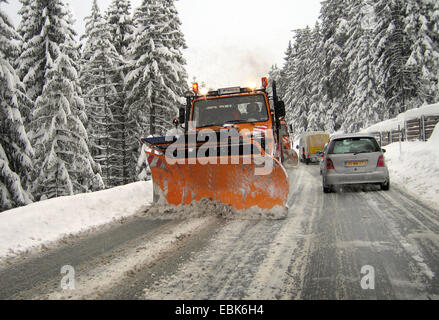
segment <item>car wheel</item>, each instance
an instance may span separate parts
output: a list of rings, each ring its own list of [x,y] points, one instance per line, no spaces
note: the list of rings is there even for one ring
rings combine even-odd
[[[390,188],[390,181],[380,184],[381,190],[386,191],[388,191]]]

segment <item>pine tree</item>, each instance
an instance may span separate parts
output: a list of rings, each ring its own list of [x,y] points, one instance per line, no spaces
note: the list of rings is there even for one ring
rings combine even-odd
[[[14,66],[20,78],[23,79],[23,76],[20,71],[21,58],[18,56],[23,52],[26,45],[29,42],[34,31],[31,31],[34,27],[33,23],[30,22],[32,18],[32,12],[31,8],[32,2],[31,0],[18,0],[22,5],[18,12],[21,17],[21,21],[18,26],[17,31],[21,37],[18,44],[19,50],[17,57],[15,57]],[[23,119],[26,128],[28,128],[32,110],[35,102],[28,98],[27,102],[20,105],[20,109]]]
[[[296,63],[295,56],[296,52],[294,47],[292,45],[291,41],[289,41],[287,49],[285,53],[285,63],[281,72],[283,80],[280,86],[280,90],[282,93],[282,99],[284,100],[286,108],[286,115],[287,123],[292,123],[295,132],[298,128],[296,124],[296,120],[293,115],[294,107],[292,103],[294,92],[292,85],[295,78]]]
[[[283,97],[284,95],[281,88],[283,87],[283,81],[281,73],[281,71],[276,64],[274,65],[272,65],[270,70],[269,73],[269,80],[268,91],[272,86],[274,80],[276,83],[277,89],[277,93],[279,97]]]
[[[34,195],[38,199],[66,195],[102,188],[102,182],[99,175],[99,167],[93,162],[87,146],[88,138],[83,125],[87,121],[81,89],[78,82],[78,76],[79,46],[75,39],[72,16],[68,8],[62,0],[37,0],[21,3],[29,7],[21,10],[29,21],[22,22],[21,29],[23,35],[22,52],[18,60],[20,73],[28,90],[28,95],[35,104],[34,109],[28,120],[29,126],[29,135],[35,148],[35,182],[33,186]]]
[[[94,159],[102,167],[102,176],[106,187],[113,187],[120,184],[118,171],[120,158],[120,144],[115,142],[120,133],[117,129],[121,123],[113,115],[113,111],[122,114],[119,102],[118,82],[120,70],[123,62],[112,43],[111,35],[106,22],[101,16],[96,0],[94,0],[91,15],[85,19],[86,23],[86,34],[82,37],[87,39],[83,50],[80,80],[87,108],[86,112],[88,117],[87,130],[89,137],[90,150]]]
[[[135,35],[136,42],[130,52],[130,56],[133,62],[132,70],[126,78],[131,90],[128,97],[131,111],[137,112],[136,120],[141,132],[154,135],[163,134],[171,127],[172,118],[178,111],[178,106],[182,89],[178,86],[181,82],[180,75],[181,66],[175,54],[174,30],[169,15],[169,10],[166,5],[169,1],[144,0],[141,6],[136,12],[135,16],[137,28]]]
[[[327,107],[327,103],[322,96],[323,88],[321,80],[323,77],[324,55],[324,51],[321,46],[321,41],[322,37],[320,25],[317,21],[314,29],[312,30],[309,54],[310,66],[309,80],[310,92],[310,102],[308,121],[308,130],[313,131],[325,131],[325,124]]]
[[[126,100],[127,97],[125,79],[129,66],[127,62],[128,58],[128,48],[133,44],[134,24],[131,14],[131,8],[130,1],[126,0],[113,0],[106,13],[106,18],[111,36],[111,41],[122,60],[116,61],[118,73],[113,80],[117,94],[111,104],[111,111],[113,118],[113,131],[110,133],[114,150],[112,161],[112,175],[113,185],[123,185],[133,181],[135,175],[134,170],[136,163],[136,158],[133,154],[133,149],[137,149],[137,143],[138,139],[132,139],[129,133],[130,128],[134,125],[134,121],[130,117]]]
[[[31,19],[35,18],[32,14],[34,7],[31,6],[33,1],[31,0],[18,0],[21,4],[21,8],[19,9],[18,13],[21,17],[21,21],[19,25],[18,26],[17,31],[22,38],[22,40],[21,44],[27,43],[32,37],[32,35],[36,32],[32,31],[35,26],[31,23],[30,22]],[[19,50],[23,52],[23,49]]]
[[[58,43],[70,42],[72,44],[69,50],[68,54],[74,62],[79,60],[79,44],[74,45],[76,32],[73,29],[73,23],[71,15],[62,0],[21,0],[22,6],[19,12],[22,16],[21,22],[18,30],[22,38],[20,45],[21,51],[17,65],[19,75],[27,89],[27,94],[33,104],[42,93],[45,82],[45,75],[48,66],[55,60],[58,55]],[[31,120],[30,111],[24,114],[27,126]],[[78,70],[79,66],[74,66]],[[28,107],[31,110],[33,106]]]
[[[287,74],[288,84],[286,89],[285,100],[290,119],[293,119],[293,128],[296,133],[300,133],[308,130],[308,121],[310,102],[310,80],[309,75],[311,67],[310,52],[311,31],[309,27],[308,28],[295,30],[295,41],[289,58]]]
[[[376,67],[377,81],[379,90],[381,90],[386,102],[385,112],[383,119],[393,118],[410,107],[412,99],[418,96],[420,85],[418,81],[419,77],[418,70],[413,65],[407,64],[411,51],[411,44],[407,35],[404,30],[405,26],[404,18],[406,9],[406,2],[403,0],[378,0],[375,6],[375,11],[377,15],[377,24],[374,32],[375,37],[371,45],[375,48],[375,57],[373,63]]]
[[[320,18],[322,22],[321,28],[322,32],[322,41],[321,46],[324,51],[324,60],[325,64],[323,69],[322,88],[322,94],[324,101],[327,101],[328,106],[326,121],[326,130],[331,132],[339,130],[343,121],[343,106],[346,104],[347,92],[346,86],[348,78],[345,45],[347,38],[347,24],[346,1],[342,0],[327,0],[322,2],[321,14]]]
[[[178,16],[178,12],[175,6],[175,0],[165,0],[166,8],[168,12],[168,17],[170,29],[169,36],[169,40],[171,44],[171,51],[173,55],[174,64],[173,66],[176,73],[176,77],[178,81],[174,84],[173,89],[179,97],[183,97],[188,90],[188,76],[187,72],[185,68],[186,62],[183,56],[182,50],[186,49],[187,47],[183,32],[181,30],[181,22]]]
[[[384,102],[377,89],[376,77],[374,73],[373,58],[373,49],[371,45],[375,20],[374,8],[369,5],[365,5],[363,0],[355,0],[350,2],[349,13],[349,23],[348,27],[350,36],[346,43],[346,47],[348,52],[346,60],[350,62],[349,67],[349,76],[348,91],[351,98],[344,115],[343,129],[347,132],[356,132],[363,128],[371,125],[382,120]]]
[[[357,131],[363,127],[395,116],[399,113],[425,103],[433,103],[439,99],[438,83],[439,49],[439,2],[432,0],[348,0],[327,0],[322,2],[321,15],[321,25],[317,24],[311,35],[310,40],[304,40],[304,28],[295,33],[294,45],[289,44],[286,55],[286,62],[280,73],[284,84],[283,97],[287,104],[287,114],[288,122],[293,124],[296,132],[307,130],[325,130],[332,132],[342,129],[351,132]]]
[[[176,116],[182,93],[186,90],[181,87],[185,81],[185,73],[182,65],[183,61],[179,51],[182,45],[182,38],[178,34],[178,22],[171,13],[176,8],[169,7],[170,1],[164,1],[144,0],[135,13],[135,22],[137,29],[134,36],[136,42],[130,51],[130,58],[132,62],[131,71],[127,74],[129,113],[131,118],[135,121],[131,134],[132,140],[151,135],[164,135],[172,126],[172,118]],[[134,154],[139,155],[141,151],[139,143]]]
[[[282,99],[286,101],[287,88],[291,80],[291,72],[288,71],[291,69],[291,64],[293,60],[292,56],[293,52],[291,41],[289,41],[288,44],[286,51],[284,53],[284,60],[285,60],[284,64],[279,72],[278,86],[279,96],[283,98]],[[290,117],[289,116],[289,109],[287,104],[286,107],[286,115],[287,121]]]
[[[288,62],[290,58],[292,51],[292,45],[290,40],[288,43],[287,49],[284,53],[284,65],[280,69],[276,64],[272,66],[269,72],[269,89],[272,85],[272,81],[276,81],[277,87],[277,92],[279,97],[283,100],[285,100],[286,90],[287,92],[287,87],[289,82],[287,76]],[[287,121],[290,118],[287,111],[286,117]]]
[[[405,18],[405,27],[404,31],[408,36],[412,45],[410,56],[405,66],[415,70],[415,74],[419,76],[416,83],[419,87],[419,105],[426,103],[427,104],[436,102],[439,97],[439,88],[438,84],[439,78],[439,3],[436,1],[425,0],[421,1],[415,0],[409,0],[407,3]]]
[[[84,116],[84,103],[76,90],[77,82],[77,74],[67,55],[62,53],[62,45],[57,59],[50,65],[46,74],[47,81],[41,96],[37,98],[33,122],[34,128],[31,137],[36,149],[36,165],[39,170],[34,188],[35,195],[40,199],[50,198],[103,189],[103,183],[99,174],[95,174],[96,166],[90,154],[87,143],[88,138],[86,130],[81,120]]]
[[[28,139],[20,111],[20,104],[27,103],[27,99],[24,87],[12,65],[12,59],[18,55],[18,48],[15,41],[19,39],[18,33],[15,30],[11,21],[7,15],[2,11],[0,6],[0,211],[27,204],[32,203],[32,198],[26,187],[26,182],[29,182],[30,178],[29,174],[32,170],[32,165],[33,149]],[[0,0],[0,5],[7,1],[5,0]]]

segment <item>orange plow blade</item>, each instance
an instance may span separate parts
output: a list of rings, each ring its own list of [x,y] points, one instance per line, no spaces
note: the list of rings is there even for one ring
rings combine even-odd
[[[230,160],[223,165],[220,158],[216,159],[218,163],[214,164],[210,163],[202,164],[197,161],[193,164],[183,163],[185,164],[168,162],[166,156],[147,151],[148,161],[152,173],[154,188],[154,201],[167,203],[173,205],[187,205],[195,201],[200,201],[206,198],[230,205],[238,210],[259,209],[264,211],[279,208],[285,210],[289,191],[288,176],[283,166],[273,157],[267,156],[257,159],[251,157],[244,160],[242,156],[239,157],[239,164],[232,164]],[[262,158],[267,161],[260,165]]]

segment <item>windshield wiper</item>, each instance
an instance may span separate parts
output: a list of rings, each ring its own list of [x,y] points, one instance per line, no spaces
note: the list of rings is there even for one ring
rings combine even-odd
[[[226,121],[223,125],[223,126],[229,124],[234,124],[243,122],[243,120],[229,120],[231,121]]]
[[[222,126],[221,124],[213,123],[211,124],[207,124],[200,126],[196,127],[199,128],[209,127],[216,126]]]
[[[229,120],[231,121],[227,121],[222,124],[220,124],[216,123],[203,125],[198,127],[198,128],[202,128],[212,126],[223,126],[230,124],[247,123],[252,123],[247,121],[249,120]],[[256,121],[259,122],[259,121],[260,120]]]

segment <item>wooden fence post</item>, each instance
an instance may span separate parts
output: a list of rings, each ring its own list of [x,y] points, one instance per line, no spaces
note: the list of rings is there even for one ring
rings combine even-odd
[[[423,115],[421,116],[422,128],[422,141],[426,141],[426,137],[425,124],[425,116]]]
[[[408,136],[407,120],[404,120],[404,132],[405,138],[408,142],[408,138],[409,134]]]

